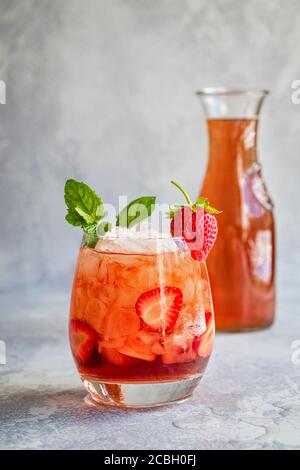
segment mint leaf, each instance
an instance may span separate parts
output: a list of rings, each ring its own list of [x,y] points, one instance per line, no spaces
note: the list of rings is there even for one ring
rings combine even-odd
[[[69,210],[66,216],[65,215],[65,220],[70,224],[74,226],[79,226],[83,228],[86,224],[85,220],[74,210],[69,209]]]
[[[89,225],[85,227],[84,228],[84,232],[87,234],[96,235],[97,233],[97,224],[92,224],[90,225]]]
[[[89,225],[94,223],[95,221],[95,216],[93,215],[91,215],[84,211],[79,207],[75,207],[75,212],[83,219],[85,223]]]
[[[122,210],[117,217],[116,222],[116,226],[126,227],[129,228],[145,219],[150,216],[151,216],[155,208],[156,197],[152,196],[148,197],[146,196],[137,199],[131,202],[124,208]]]
[[[99,237],[111,229],[112,225],[108,222],[102,221],[104,222],[99,223],[100,220],[104,218],[105,213],[104,206],[102,199],[98,196],[96,192],[83,182],[79,182],[73,179],[68,179],[65,185],[64,194],[65,202],[69,211],[65,217],[66,221],[72,225],[81,227],[84,231],[85,235],[84,239],[87,246],[94,248],[97,242]]]
[[[79,182],[73,179],[68,179],[65,185],[64,194],[65,202],[68,208],[68,213],[66,217],[66,220],[73,225],[80,226],[83,228],[98,222],[104,215],[104,208],[102,200],[97,194],[96,192],[83,182]]]

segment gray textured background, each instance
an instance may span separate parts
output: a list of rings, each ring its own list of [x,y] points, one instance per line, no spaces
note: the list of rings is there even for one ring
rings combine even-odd
[[[81,233],[64,223],[63,185],[66,178],[73,177],[85,180],[96,188],[106,201],[116,202],[117,194],[127,194],[131,197],[149,193],[157,194],[163,201],[171,201],[175,193],[167,181],[173,177],[184,183],[196,195],[205,167],[207,148],[203,113],[194,92],[198,88],[211,85],[266,87],[272,92],[265,104],[260,132],[260,153],[269,190],[275,202],[277,212],[280,267],[280,275],[299,263],[299,188],[300,106],[291,104],[291,81],[300,78],[299,44],[300,40],[300,0],[207,1],[203,0],[17,0],[0,0],[0,78],[7,84],[7,105],[0,105],[0,237],[1,288],[5,290],[17,284],[29,286],[42,284],[69,286]]]

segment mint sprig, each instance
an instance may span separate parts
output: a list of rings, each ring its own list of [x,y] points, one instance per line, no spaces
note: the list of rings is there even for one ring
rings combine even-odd
[[[64,191],[64,197],[68,210],[66,217],[66,219],[70,224],[81,227],[85,229],[94,224],[97,224],[104,216],[104,207],[102,199],[97,194],[97,193],[84,183],[72,179],[66,180]]]
[[[100,237],[111,230],[113,226],[110,222],[103,220],[105,215],[105,208],[102,200],[94,190],[84,183],[72,179],[66,180],[64,191],[64,197],[68,212],[65,217],[66,221],[72,225],[81,227],[85,233],[85,243],[90,247],[94,247]],[[129,228],[140,222],[151,215],[155,207],[156,197],[150,196],[144,196],[133,201],[124,208],[120,212],[116,219],[116,226],[125,227]]]
[[[145,196],[134,200],[121,210],[116,219],[116,226],[130,228],[150,216],[151,216],[155,208],[156,197],[152,196]]]
[[[64,191],[64,198],[68,211],[65,217],[66,221],[72,225],[81,227],[84,231],[86,236],[86,242],[89,247],[94,247],[96,244],[99,237],[112,228],[112,224],[106,221],[99,222],[104,218],[105,212],[104,205],[102,200],[94,190],[84,183],[72,179],[66,180]]]

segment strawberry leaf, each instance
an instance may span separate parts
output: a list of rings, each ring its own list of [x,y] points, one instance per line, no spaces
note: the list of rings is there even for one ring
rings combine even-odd
[[[220,211],[216,209],[211,206],[210,205],[207,197],[199,197],[196,201],[194,205],[196,207],[201,207],[211,214],[219,214],[223,211]]]
[[[223,212],[221,211],[220,211],[214,208],[209,205],[208,204],[205,208],[209,213],[214,214],[219,214]]]
[[[200,197],[196,200],[195,205],[201,205],[207,201],[208,201],[208,198],[206,197]]]

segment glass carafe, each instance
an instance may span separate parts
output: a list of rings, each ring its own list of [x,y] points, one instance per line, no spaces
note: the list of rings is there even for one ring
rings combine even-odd
[[[235,90],[207,88],[198,92],[206,115],[209,141],[209,155],[207,168],[200,194],[208,197],[212,206],[222,211],[218,218],[219,232],[216,244],[209,256],[207,262],[213,296],[217,329],[225,331],[235,331],[250,330],[268,327],[274,321],[275,299],[274,273],[275,269],[275,237],[273,205],[266,188],[257,156],[257,134],[261,107],[268,92],[264,90]]]

